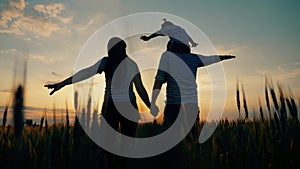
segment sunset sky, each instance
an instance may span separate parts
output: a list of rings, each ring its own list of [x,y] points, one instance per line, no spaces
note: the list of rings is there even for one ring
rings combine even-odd
[[[117,18],[131,14],[143,12],[159,12],[175,15],[188,21],[200,29],[210,40],[219,54],[229,54],[237,56],[236,60],[223,62],[226,79],[226,85],[227,99],[223,117],[237,118],[237,113],[235,98],[236,78],[243,82],[246,91],[249,111],[258,110],[258,97],[264,98],[264,78],[265,74],[272,78],[274,83],[279,82],[287,92],[290,87],[299,103],[300,85],[300,56],[300,20],[300,1],[265,1],[255,0],[247,1],[233,0],[223,1],[175,0],[171,1],[153,0],[89,0],[63,0],[57,1],[51,0],[0,0],[0,74],[1,78],[0,87],[0,119],[2,119],[3,108],[12,97],[11,90],[14,79],[14,70],[17,64],[16,82],[23,78],[22,69],[22,63],[14,64],[24,56],[28,57],[26,92],[26,98],[25,103],[27,107],[26,118],[40,118],[44,108],[52,109],[54,104],[57,109],[64,109],[67,101],[69,108],[73,109],[73,88],[69,86],[58,92],[53,96],[49,96],[50,91],[43,87],[44,84],[60,81],[72,75],[80,50],[91,35],[103,26]],[[210,105],[209,80],[205,70],[201,69],[198,75],[200,106],[204,116]],[[100,105],[103,94],[104,86],[96,85],[98,92],[93,93],[94,103]],[[143,80],[150,95],[153,82],[144,71]],[[152,20],[158,24],[156,29],[160,28],[161,20]],[[103,82],[105,76],[96,77]],[[160,42],[165,43],[167,39],[162,38]],[[98,55],[106,54],[105,50]],[[107,43],[108,39],[102,43]],[[105,45],[100,47],[105,49]]]

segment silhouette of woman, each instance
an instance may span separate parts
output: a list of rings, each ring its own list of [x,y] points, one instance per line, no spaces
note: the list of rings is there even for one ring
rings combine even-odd
[[[128,112],[129,114],[133,114],[134,117],[139,118],[138,108],[135,95],[133,91],[133,83],[135,86],[136,90],[143,101],[150,109],[150,103],[148,95],[143,85],[140,73],[137,64],[133,60],[129,58],[126,52],[126,45],[125,41],[117,37],[114,37],[109,40],[107,47],[108,51],[108,56],[101,59],[93,65],[87,68],[81,70],[72,76],[61,82],[53,84],[48,84],[44,86],[49,89],[53,89],[50,94],[51,95],[62,88],[67,85],[76,83],[89,78],[99,73],[100,75],[104,70],[105,74],[106,85],[105,90],[104,101],[102,109],[102,115],[110,126],[116,130],[118,130],[120,122],[120,132],[128,136],[134,137],[136,133],[138,119],[130,120],[126,118],[120,114],[114,104],[125,104],[129,102],[135,107],[135,112]],[[122,75],[117,75],[119,76],[115,77],[114,76],[116,85],[112,86],[112,81],[116,68],[120,65],[122,70]],[[128,81],[127,77],[134,77],[130,83],[129,88],[129,98],[128,95],[124,97],[124,91],[128,91],[128,87],[125,82]],[[112,96],[112,89],[118,95],[114,96],[114,102]],[[119,65],[122,61],[126,63]],[[118,93],[122,93],[119,96]]]

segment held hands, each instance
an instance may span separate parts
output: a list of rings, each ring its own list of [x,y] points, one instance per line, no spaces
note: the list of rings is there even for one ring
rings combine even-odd
[[[155,119],[159,111],[158,106],[154,103],[152,103],[150,108],[150,112],[154,117]]]
[[[63,87],[66,86],[61,82],[59,83],[44,85],[44,87],[47,87],[49,89],[53,89],[50,93],[50,95],[54,94],[55,92],[59,90]]]
[[[150,39],[150,38],[144,35],[139,38],[144,41],[149,41]]]

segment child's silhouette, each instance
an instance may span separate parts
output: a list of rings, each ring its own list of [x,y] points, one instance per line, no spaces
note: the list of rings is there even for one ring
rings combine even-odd
[[[149,36],[141,36],[140,38],[145,41],[147,41],[158,36],[168,36],[170,39],[167,45],[167,51],[179,53],[189,53],[191,52],[190,45],[190,43],[192,47],[196,47],[198,44],[195,42],[193,40],[185,30],[181,27],[172,23],[173,22],[168,21],[165,19],[163,19],[164,23],[161,25],[161,29],[157,31]]]

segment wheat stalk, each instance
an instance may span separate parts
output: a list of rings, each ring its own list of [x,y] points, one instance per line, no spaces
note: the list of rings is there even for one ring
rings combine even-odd
[[[238,111],[239,115],[239,119],[241,119],[240,110],[240,98],[239,85],[239,81],[237,78],[236,87],[236,98]]]
[[[268,111],[269,115],[269,119],[273,118],[272,117],[271,115],[270,104],[269,98],[268,87],[268,80],[266,75],[265,78],[265,98]]]
[[[273,85],[272,80],[271,81],[269,85],[271,86],[269,86],[271,95],[273,102],[274,105],[277,112],[279,112],[279,106],[276,95]]]
[[[4,133],[5,126],[7,121],[7,117],[9,105],[8,104],[5,108],[3,115],[3,119],[2,123],[3,131]]]
[[[264,122],[265,121],[263,113],[262,104],[261,106],[261,101],[260,97],[258,98],[259,102],[259,109],[262,122]]]
[[[53,125],[55,128],[56,124],[56,112],[55,103],[53,106]]]
[[[88,130],[90,129],[91,119],[91,107],[92,99],[90,94],[89,94],[87,106],[87,110],[86,114],[87,112],[86,119],[86,126]]]
[[[66,127],[69,132],[70,125],[69,122],[69,118],[68,105],[67,100],[66,103]]]
[[[293,117],[291,118],[297,119],[296,113],[294,112],[293,107],[290,100],[288,99],[290,98],[286,98],[285,100],[288,108],[291,116]]]
[[[280,111],[281,119],[285,122],[287,119],[287,115],[285,102],[285,98],[283,92],[282,86],[278,83],[277,84],[279,93],[280,103]]]
[[[40,131],[42,131],[42,129],[45,119],[46,108],[45,107],[43,115],[40,121]]]
[[[248,119],[248,116],[249,114],[247,105],[245,92],[243,83],[241,83],[242,89],[243,100],[243,104],[245,112],[245,118]]]
[[[294,97],[292,90],[289,88],[290,101],[291,107],[290,112],[294,112],[293,113],[292,117],[295,119],[298,119],[298,112]]]
[[[78,91],[75,91],[74,94],[74,108],[77,113],[78,107]]]
[[[24,117],[23,110],[24,106],[23,87],[20,85],[19,85],[15,93],[14,102],[14,111],[13,109],[14,115],[14,129],[16,137],[20,137],[22,133],[24,125]]]

